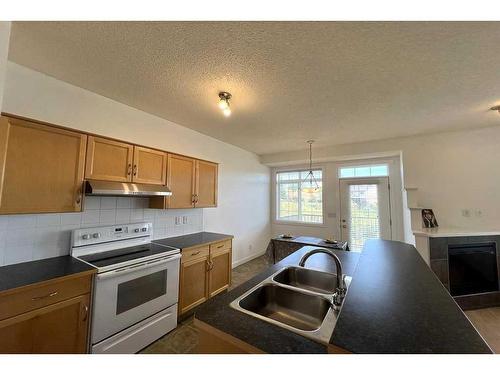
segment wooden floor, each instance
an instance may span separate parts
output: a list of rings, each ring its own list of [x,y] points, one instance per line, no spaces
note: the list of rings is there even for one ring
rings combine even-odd
[[[493,307],[495,308],[490,308],[475,310],[471,310],[465,311],[465,313],[478,331],[494,352],[500,354],[500,307]]]

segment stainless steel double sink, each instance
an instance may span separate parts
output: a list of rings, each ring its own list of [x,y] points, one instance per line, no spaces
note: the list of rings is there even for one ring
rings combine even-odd
[[[232,308],[249,315],[289,330],[322,343],[328,343],[336,323],[339,312],[333,308],[332,302],[336,286],[336,274],[300,267],[291,266],[281,269],[239,297],[230,304]],[[346,287],[350,285],[351,277],[345,277]]]

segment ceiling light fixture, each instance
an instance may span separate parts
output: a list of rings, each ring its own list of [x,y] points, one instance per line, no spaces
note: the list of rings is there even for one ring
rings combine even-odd
[[[222,111],[224,115],[224,116],[229,117],[231,114],[231,112],[229,100],[230,100],[232,96],[229,92],[226,92],[222,91],[224,92],[219,92],[219,101],[218,105],[219,107]]]
[[[500,105],[499,105],[489,108],[494,111],[498,111],[500,114]]]
[[[307,180],[308,182],[308,186],[302,188],[302,191],[306,193],[313,193],[319,191],[319,185],[314,175],[312,168],[312,145],[314,142],[314,140],[308,140],[307,142],[309,145],[309,171],[304,180],[305,181],[307,185]]]

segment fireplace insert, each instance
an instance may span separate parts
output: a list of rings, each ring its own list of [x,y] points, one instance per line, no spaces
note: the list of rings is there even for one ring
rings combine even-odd
[[[453,245],[448,245],[449,272],[450,292],[452,296],[457,296],[499,291],[499,278],[497,265],[496,242],[489,242],[487,243],[476,243]]]

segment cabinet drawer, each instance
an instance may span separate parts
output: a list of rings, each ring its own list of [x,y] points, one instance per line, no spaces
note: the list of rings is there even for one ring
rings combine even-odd
[[[208,257],[209,253],[209,247],[208,245],[206,246],[202,246],[194,248],[183,250],[182,251],[182,255],[181,262],[184,263],[189,261],[196,260],[201,258]]]
[[[232,246],[232,241],[230,240],[225,240],[227,241],[223,241],[215,243],[211,245],[210,246],[210,251],[212,256],[216,254],[222,253],[226,252],[230,250]]]
[[[81,295],[90,293],[92,276],[87,275],[85,276],[67,280],[53,282],[42,286],[34,287],[2,296],[0,296],[0,320],[4,319],[68,299]]]

